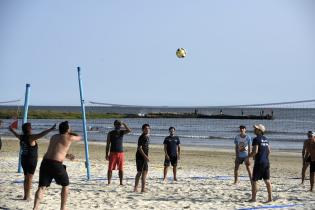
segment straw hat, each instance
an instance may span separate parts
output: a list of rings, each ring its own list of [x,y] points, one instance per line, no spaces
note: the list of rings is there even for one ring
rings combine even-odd
[[[260,124],[256,125],[253,126],[253,127],[263,132],[265,132],[266,129],[264,125]]]

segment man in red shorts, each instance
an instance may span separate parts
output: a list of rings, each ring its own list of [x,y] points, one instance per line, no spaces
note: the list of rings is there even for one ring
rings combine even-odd
[[[124,123],[118,120],[114,120],[114,130],[110,131],[107,136],[106,153],[106,157],[104,158],[109,161],[107,177],[108,179],[108,184],[112,183],[111,182],[112,174],[112,170],[116,170],[116,166],[118,168],[119,172],[120,185],[123,185],[122,181],[123,179],[123,168],[124,162],[123,141],[123,136],[131,132],[131,129]],[[109,153],[110,150],[110,155]]]

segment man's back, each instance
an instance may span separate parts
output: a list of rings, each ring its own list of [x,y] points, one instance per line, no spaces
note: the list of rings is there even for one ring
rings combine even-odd
[[[46,153],[44,158],[58,161],[63,162],[65,158],[70,146],[72,142],[71,137],[69,134],[56,134],[51,137],[49,145]]]
[[[269,165],[269,143],[268,139],[264,136],[258,136],[254,138],[253,142],[253,146],[257,145],[258,147],[258,152],[255,156],[255,164],[268,165]]]

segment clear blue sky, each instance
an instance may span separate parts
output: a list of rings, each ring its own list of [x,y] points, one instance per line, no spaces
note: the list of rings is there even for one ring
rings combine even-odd
[[[22,1],[0,0],[0,101],[24,97],[26,82],[31,84],[30,105],[79,105],[79,94],[76,67],[82,68],[85,99],[103,102],[125,104],[160,105],[221,105],[262,103],[309,99],[315,98],[315,0],[261,0],[257,1],[247,0],[160,0],[156,1],[142,0],[96,0],[92,1],[82,0],[60,0]],[[175,55],[175,50],[180,47],[186,48],[188,54],[185,59],[178,59]]]

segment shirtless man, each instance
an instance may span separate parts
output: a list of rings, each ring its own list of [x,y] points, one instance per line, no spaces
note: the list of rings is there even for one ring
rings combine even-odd
[[[313,192],[314,186],[314,182],[315,164],[315,134],[313,132],[309,132],[310,135],[312,135],[312,140],[308,141],[306,145],[306,153],[305,157],[306,157],[310,156],[311,160],[310,165],[310,191]]]
[[[37,191],[35,195],[34,208],[32,209],[39,209],[39,204],[43,197],[45,189],[51,185],[52,179],[55,179],[56,183],[62,186],[61,197],[61,210],[65,209],[67,199],[69,190],[68,191],[69,180],[65,165],[62,164],[66,157],[73,161],[74,156],[67,154],[68,151],[72,142],[76,142],[81,140],[81,136],[74,133],[71,133],[68,121],[65,121],[59,124],[59,134],[56,134],[51,137],[49,145],[46,154],[45,154],[40,167],[39,182],[39,186]]]
[[[303,165],[302,170],[302,180],[301,184],[304,184],[305,176],[306,171],[309,165],[310,165],[310,160],[311,162],[310,156],[306,156],[306,146],[308,142],[312,140],[313,136],[313,132],[311,131],[310,130],[307,134],[308,139],[305,140],[303,145],[302,154],[302,161]]]

